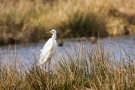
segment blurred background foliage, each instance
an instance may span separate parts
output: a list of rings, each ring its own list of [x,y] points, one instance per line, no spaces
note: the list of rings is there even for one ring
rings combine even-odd
[[[45,32],[50,30],[54,28],[58,31],[58,38],[64,38],[77,37],[79,33],[80,38],[81,37],[90,37],[93,35],[98,36],[98,32],[101,37],[110,36],[124,35],[135,34],[135,1],[133,0],[102,0],[49,0],[0,0],[0,45],[10,44],[15,43],[20,43],[37,42],[40,40],[48,38],[48,36]]]

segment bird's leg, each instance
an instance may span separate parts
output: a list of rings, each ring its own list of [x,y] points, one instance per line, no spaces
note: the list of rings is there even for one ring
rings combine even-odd
[[[48,70],[50,73],[50,60],[48,63]]]
[[[46,72],[46,67],[47,67],[45,62],[44,67],[44,68]]]
[[[48,65],[48,70],[50,73],[50,66],[51,60],[49,58]]]
[[[46,62],[41,66],[43,66],[43,70],[46,71],[46,66],[47,68],[46,63]]]

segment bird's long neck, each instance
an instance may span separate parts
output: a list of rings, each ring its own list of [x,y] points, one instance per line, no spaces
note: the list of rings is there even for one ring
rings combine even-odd
[[[51,46],[53,47],[54,43],[54,41],[56,38],[56,34],[53,34],[52,37],[52,42]]]
[[[53,34],[52,37],[54,39],[56,39],[57,35],[56,37],[56,34]]]

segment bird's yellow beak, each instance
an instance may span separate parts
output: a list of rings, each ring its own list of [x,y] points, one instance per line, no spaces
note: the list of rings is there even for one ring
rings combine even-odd
[[[45,32],[48,33],[53,33],[51,31],[47,31],[49,32]]]

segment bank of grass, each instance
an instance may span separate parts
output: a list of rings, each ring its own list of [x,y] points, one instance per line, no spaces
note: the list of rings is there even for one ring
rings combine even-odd
[[[112,50],[107,49],[107,47],[100,43],[96,45],[92,45],[88,43],[84,45],[76,43],[76,48],[72,48],[72,53],[71,55],[71,50],[68,50],[65,46],[65,54],[63,55],[56,54],[57,58],[55,58],[56,62],[52,67],[53,67],[53,71],[47,72],[43,69],[40,69],[35,66],[35,62],[28,65],[22,65],[17,57],[16,53],[14,53],[12,59],[14,60],[10,61],[11,57],[1,58],[2,63],[4,60],[5,64],[1,64],[0,71],[0,89],[3,90],[55,90],[105,90],[134,90],[135,88],[135,71],[134,54],[129,52],[124,51],[124,49],[120,47],[120,48],[125,56],[122,56],[118,61],[115,57]],[[9,62],[5,62],[8,61],[9,59]]]
[[[19,43],[36,42],[40,40],[40,39],[44,39],[47,38],[45,31],[51,30],[53,28],[57,29],[58,33],[58,36],[62,38],[71,37],[76,37],[76,31],[78,32],[80,36],[84,36],[83,32],[81,31],[85,31],[88,37],[92,35],[92,34],[94,30],[94,35],[99,35],[97,34],[98,30],[100,32],[100,36],[106,36],[111,35],[113,36],[117,35],[134,34],[135,30],[135,16],[134,18],[135,1],[133,0],[128,1],[126,0],[118,0],[120,1],[114,0],[115,1],[109,0],[98,0],[94,1],[86,0],[77,0],[79,1],[73,0],[17,0],[19,1],[13,0],[1,0],[0,3],[0,44]]]

